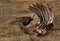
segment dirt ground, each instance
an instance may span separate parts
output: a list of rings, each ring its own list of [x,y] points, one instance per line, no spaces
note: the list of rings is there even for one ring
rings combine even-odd
[[[0,0],[0,41],[60,41],[60,0]],[[38,4],[40,2],[45,3],[52,4],[54,8],[54,15],[55,13],[54,22],[54,27],[50,30],[48,34],[44,36],[38,36],[38,37],[34,35],[25,34],[19,27],[18,25],[9,25],[9,24],[13,19],[14,21],[14,18],[22,16],[28,16],[26,15],[31,16],[32,14],[36,14],[28,10],[28,6],[34,3],[35,5],[36,1]],[[39,21],[37,16],[35,16],[34,20],[31,22],[34,24],[38,21]],[[31,24],[28,26],[32,27],[34,26],[31,26]]]

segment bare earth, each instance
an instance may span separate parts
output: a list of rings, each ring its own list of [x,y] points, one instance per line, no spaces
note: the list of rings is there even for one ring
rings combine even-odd
[[[0,41],[60,41],[60,0],[0,0]],[[54,15],[55,13],[54,22],[54,27],[50,30],[48,34],[44,36],[38,36],[38,37],[34,35],[25,34],[18,26],[19,25],[12,25],[8,24],[13,20],[14,20],[14,18],[22,16],[28,16],[26,15],[30,16],[34,13],[28,10],[28,6],[34,3],[37,3],[35,2],[39,3],[40,2],[45,3],[52,4],[54,8],[54,13],[55,11]],[[32,24],[34,24],[38,21],[39,21],[37,16],[35,16],[34,21],[33,19]],[[31,24],[28,26],[33,27]]]

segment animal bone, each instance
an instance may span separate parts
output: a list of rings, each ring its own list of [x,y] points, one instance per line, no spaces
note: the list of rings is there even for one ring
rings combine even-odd
[[[34,30],[26,28],[27,24],[28,26],[34,18],[35,14],[34,14],[30,17],[23,17],[15,18],[17,19],[9,23],[12,24],[17,24],[20,25],[18,26],[22,28],[21,29],[25,31],[27,33],[32,34],[37,33],[43,35],[45,35],[49,29],[50,30],[53,26],[53,18],[54,16],[52,6],[51,6],[48,4],[46,4],[46,7],[44,4],[40,3],[41,4],[35,3],[37,4],[33,4],[33,6],[29,6],[29,8],[28,9],[36,13],[37,17],[38,16],[40,20],[40,22],[38,22],[37,26],[36,24],[36,28],[32,29]]]
[[[36,13],[36,14],[39,18],[40,20],[40,24],[35,28],[38,30],[36,30],[38,33],[43,35],[47,33],[47,30],[51,29],[53,26],[53,18],[54,16],[52,6],[51,6],[47,4],[46,3],[46,7],[44,4],[40,3],[41,4],[35,3],[37,4],[33,4],[33,6],[29,6],[29,10],[30,10]]]

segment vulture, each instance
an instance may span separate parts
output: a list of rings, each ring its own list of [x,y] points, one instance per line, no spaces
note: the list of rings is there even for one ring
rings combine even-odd
[[[31,7],[30,5],[28,9],[36,13],[37,16],[39,17],[40,21],[37,25],[35,31],[37,33],[40,35],[44,35],[54,26],[53,21],[54,16],[53,11],[53,6],[48,4],[36,3],[37,4],[32,4],[32,5]]]

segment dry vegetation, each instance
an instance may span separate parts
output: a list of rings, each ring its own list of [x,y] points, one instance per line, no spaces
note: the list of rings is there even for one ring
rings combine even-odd
[[[55,16],[54,19],[55,17],[54,22],[54,26],[50,32],[49,30],[49,33],[47,35],[43,36],[38,36],[38,37],[34,35],[25,34],[18,26],[19,25],[9,25],[9,21],[10,23],[14,18],[22,16],[28,16],[26,15],[31,16],[32,12],[31,13],[28,9],[28,6],[32,4],[33,3],[35,3],[39,1],[37,0],[0,0],[0,41],[60,41],[60,1],[59,0],[51,1],[42,1],[40,0],[40,2],[44,3],[48,3],[53,5],[54,7]],[[35,24],[38,20],[37,21],[38,17],[36,15],[32,23]],[[31,26],[31,24],[28,26],[32,27],[34,26]],[[34,22],[34,20],[35,20],[35,21]]]

